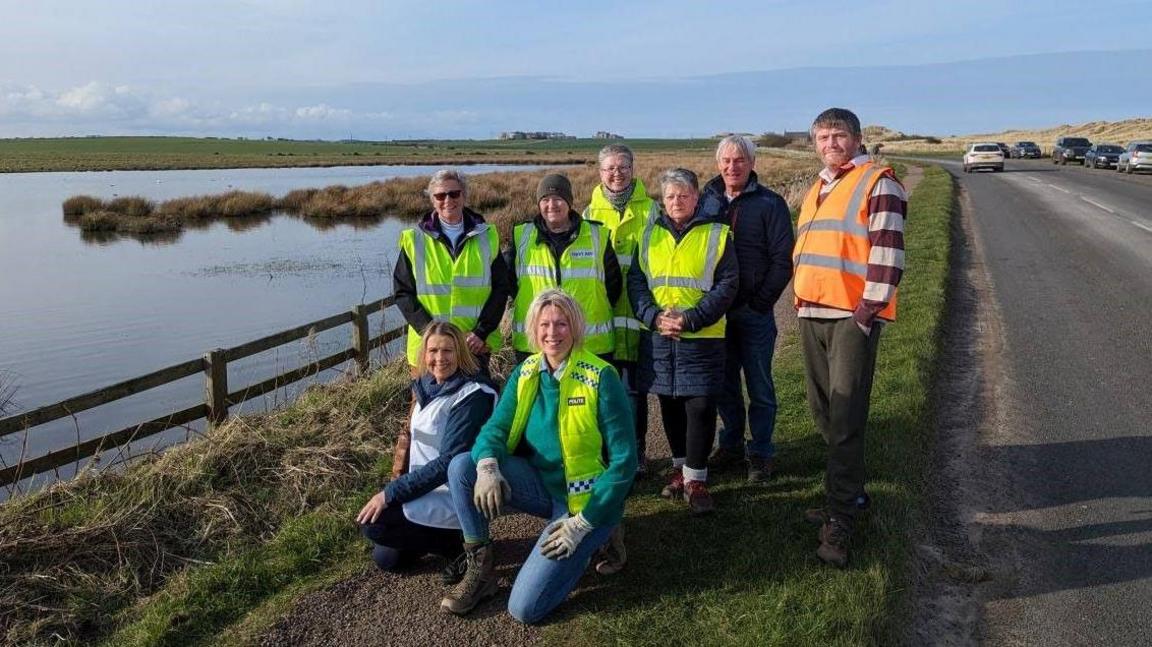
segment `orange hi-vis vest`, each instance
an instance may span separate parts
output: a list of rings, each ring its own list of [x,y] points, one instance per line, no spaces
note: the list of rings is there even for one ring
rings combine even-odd
[[[848,171],[817,207],[822,182],[816,182],[805,197],[797,223],[797,235],[793,258],[795,268],[794,285],[797,308],[804,302],[853,312],[863,297],[870,251],[868,199],[880,179],[885,176],[893,177],[890,168],[877,166],[870,161]],[[895,321],[897,296],[894,291],[888,304],[878,315],[880,319]]]

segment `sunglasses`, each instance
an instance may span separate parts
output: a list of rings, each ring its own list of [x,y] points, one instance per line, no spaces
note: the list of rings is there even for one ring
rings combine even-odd
[[[433,198],[438,201],[443,201],[449,198],[454,199],[459,199],[462,194],[462,190],[449,190],[451,191],[440,192],[432,194]]]

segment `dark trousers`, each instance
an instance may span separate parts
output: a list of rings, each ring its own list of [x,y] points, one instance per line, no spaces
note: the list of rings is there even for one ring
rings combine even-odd
[[[772,458],[776,454],[773,439],[777,407],[772,371],[772,365],[777,328],[772,312],[760,313],[744,305],[727,312],[725,390],[717,397],[718,411],[724,426],[718,441],[719,447],[763,458]],[[745,410],[744,387],[746,382],[748,395],[748,406]],[[750,430],[750,438],[745,446],[745,428]]]
[[[400,505],[390,506],[384,509],[376,522],[362,525],[361,530],[363,535],[377,545],[389,547],[410,558],[417,558],[427,554],[435,554],[451,560],[463,552],[463,535],[460,530],[429,527],[409,521],[404,515]]]
[[[716,405],[713,396],[695,396],[679,397],[659,395],[662,421],[672,454],[674,458],[686,457],[686,466],[693,469],[705,469],[715,436],[716,416]]]
[[[865,432],[868,415],[877,348],[882,326],[878,321],[866,337],[852,317],[841,319],[799,319],[799,331],[803,349],[806,374],[807,399],[817,429],[828,443],[825,487],[828,512],[854,518],[865,491]]]
[[[612,362],[617,370],[625,387],[628,391],[633,410],[635,435],[637,443],[637,458],[642,462],[646,455],[646,439],[649,417],[647,393],[637,390],[637,381],[636,362],[617,360]]]

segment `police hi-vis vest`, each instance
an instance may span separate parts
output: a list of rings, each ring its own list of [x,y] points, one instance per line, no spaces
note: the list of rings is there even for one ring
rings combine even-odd
[[[648,281],[648,286],[661,309],[674,308],[682,312],[696,305],[705,294],[712,289],[716,267],[725,250],[730,234],[728,225],[712,222],[698,222],[691,224],[689,229],[678,242],[672,232],[654,220],[646,226],[638,253],[640,266]],[[698,331],[681,333],[681,338],[725,338],[726,317],[722,317],[717,322]]]
[[[514,305],[513,330],[513,346],[517,351],[530,352],[529,335],[525,328],[529,306],[537,294],[548,288],[559,287],[567,293],[581,306],[586,322],[583,347],[594,354],[612,353],[614,346],[612,319],[612,308],[607,295],[603,260],[609,239],[600,224],[582,221],[576,239],[563,251],[558,269],[550,247],[546,244],[538,244],[537,226],[531,222],[518,225],[514,228],[513,241],[516,251],[517,292]]]
[[[585,219],[602,223],[612,234],[612,244],[620,265],[625,286],[635,251],[638,246],[646,224],[659,216],[659,205],[648,196],[644,185],[637,177],[632,194],[622,214],[604,196],[602,185],[598,185],[593,191],[591,201],[583,213]],[[641,324],[633,312],[627,290],[623,290],[614,307],[614,330],[615,342],[614,359],[624,361],[637,361],[640,357],[638,352]]]
[[[433,398],[424,408],[417,402],[411,417],[411,443],[409,451],[410,473],[439,457],[443,431],[452,410],[471,394],[480,391],[490,395],[494,404],[498,394],[489,386],[475,382],[469,382],[451,395]],[[447,484],[442,484],[433,490],[413,500],[403,504],[402,510],[408,520],[421,525],[438,528],[459,529],[460,525],[455,511]]]
[[[468,232],[459,255],[454,260],[446,245],[439,242],[426,232],[417,228],[407,229],[401,233],[400,247],[411,265],[416,284],[417,299],[435,321],[449,321],[466,333],[472,331],[492,290],[491,267],[494,253],[499,253],[499,234],[494,227],[481,223]],[[411,366],[417,366],[421,340],[420,332],[409,326],[407,333],[407,359]],[[502,337],[497,329],[489,335],[486,341],[494,353],[502,346]]]
[[[794,288],[797,306],[804,302],[850,311],[854,310],[863,298],[870,252],[868,200],[880,179],[886,175],[891,178],[892,169],[877,166],[871,160],[848,171],[817,206],[821,183],[817,182],[809,191],[803,203],[797,225],[797,237],[794,250]],[[898,294],[894,291],[887,305],[878,315],[882,320],[895,321]]]
[[[598,423],[598,397],[601,372],[613,369],[608,363],[587,350],[574,350],[568,358],[559,380],[558,429],[567,486],[567,501],[569,513],[574,515],[583,510],[589,499],[596,479],[606,468],[602,456],[603,438]],[[517,404],[507,444],[508,453],[513,453],[523,437],[539,387],[540,370],[549,370],[542,354],[535,354],[526,359],[521,365],[519,378],[516,387]]]

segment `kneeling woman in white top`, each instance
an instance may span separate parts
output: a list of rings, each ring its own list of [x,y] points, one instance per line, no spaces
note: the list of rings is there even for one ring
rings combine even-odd
[[[373,559],[382,570],[398,570],[429,553],[440,555],[449,561],[443,575],[447,584],[458,581],[464,569],[460,526],[446,482],[448,466],[455,455],[470,451],[481,427],[491,415],[498,393],[480,373],[477,361],[468,349],[463,333],[451,323],[434,321],[424,328],[419,356],[419,377],[411,383],[415,402],[410,422],[411,443],[408,472],[389,483],[364,506],[357,516],[363,534],[374,543]]]

